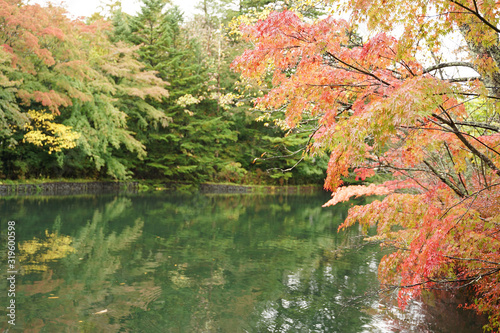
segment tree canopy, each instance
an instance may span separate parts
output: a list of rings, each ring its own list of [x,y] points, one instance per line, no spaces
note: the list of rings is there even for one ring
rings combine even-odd
[[[260,4],[254,1],[241,2],[238,10],[228,1],[206,0],[199,5],[200,14],[187,21],[179,8],[164,0],[144,0],[138,13],[130,15],[123,12],[119,1],[106,4],[86,21],[70,19],[64,9],[56,5],[40,6],[16,0],[1,0],[0,16],[0,179],[21,179],[32,178],[151,179],[170,182],[224,181],[266,183],[282,182],[302,183],[318,181],[327,164],[323,160],[312,168],[300,166],[291,171],[283,172],[277,169],[278,160],[262,160],[252,163],[256,157],[285,147],[279,142],[283,134],[282,128],[254,122],[248,93],[239,91],[238,75],[231,70],[229,65],[244,44],[228,36],[224,25],[234,16]],[[303,135],[291,139],[296,147],[302,145],[309,139]],[[295,154],[292,165],[301,157]],[[262,171],[271,168],[276,168],[271,172]]]
[[[0,88],[2,99],[0,111],[1,154],[5,169],[18,169],[18,176],[40,168],[41,161],[80,168],[88,164],[98,171],[103,169],[104,173],[116,178],[125,178],[129,174],[117,155],[117,151],[124,149],[132,153],[137,158],[143,158],[145,154],[144,148],[127,126],[127,118],[146,119],[149,126],[158,123],[166,126],[167,116],[148,106],[147,99],[159,99],[169,95],[165,87],[167,83],[156,76],[154,72],[146,70],[138,59],[135,48],[119,43],[114,44],[105,36],[110,27],[105,21],[99,21],[89,24],[68,19],[63,8],[52,6],[26,5],[16,0],[0,1],[0,20],[2,27],[0,31],[0,57],[2,65]],[[31,119],[27,111],[32,109],[37,112],[47,111],[57,118],[56,122],[79,133],[76,145],[66,146],[67,150],[77,147],[73,155],[63,154],[60,149],[55,160],[42,151],[29,148],[34,140],[26,140],[25,131]],[[55,137],[60,135],[52,130]]]
[[[458,0],[408,1],[375,1],[352,0],[337,3],[337,10],[327,17],[311,21],[292,11],[272,12],[263,19],[240,26],[241,33],[253,46],[234,61],[233,67],[249,79],[262,80],[270,76],[272,80],[267,93],[257,100],[257,108],[269,111],[284,110],[289,127],[302,126],[304,120],[315,122],[307,152],[313,155],[328,153],[330,157],[325,188],[333,191],[333,198],[324,205],[329,206],[359,195],[386,195],[383,200],[352,208],[342,229],[358,222],[365,226],[377,225],[378,234],[373,238],[394,249],[381,263],[379,273],[382,283],[390,287],[398,287],[401,307],[423,289],[471,287],[476,299],[468,306],[490,315],[490,329],[500,328],[500,218],[498,214],[500,194],[499,112],[500,84],[499,3],[492,1]],[[367,186],[343,186],[343,178],[353,170],[362,181],[377,174],[387,175],[387,181]]]

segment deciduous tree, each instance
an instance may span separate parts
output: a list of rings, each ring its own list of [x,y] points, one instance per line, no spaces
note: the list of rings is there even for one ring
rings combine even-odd
[[[128,127],[128,118],[143,122],[145,128],[157,124],[166,125],[167,117],[152,107],[150,101],[167,96],[166,82],[156,76],[154,72],[145,69],[137,58],[136,50],[122,44],[112,44],[107,36],[110,26],[102,20],[86,24],[79,20],[70,20],[61,7],[53,6],[27,5],[17,0],[1,0],[0,5],[0,94],[2,98],[0,105],[0,131],[2,147],[1,153],[5,176],[15,177],[16,162],[27,166],[22,174],[43,165],[67,165],[77,169],[86,164],[92,169],[115,178],[127,178],[129,171],[120,156],[122,150],[128,151],[136,158],[144,158],[145,149]],[[29,119],[27,112],[31,109],[38,111],[46,109],[54,115],[54,123],[67,125],[80,134],[76,148],[70,153],[48,158],[46,152],[20,146],[23,134],[19,131],[15,134],[15,128],[22,128]],[[37,155],[32,161],[26,160],[28,155]],[[40,158],[50,162],[40,163]],[[30,153],[21,152],[26,148]]]
[[[407,1],[375,1],[351,0],[338,5],[346,11],[347,20],[329,17],[311,22],[290,11],[274,12],[256,23],[241,26],[242,34],[255,45],[234,61],[233,66],[246,77],[257,78],[272,75],[272,89],[257,101],[258,107],[267,110],[285,109],[288,126],[297,126],[304,118],[317,117],[317,126],[307,150],[311,154],[330,153],[330,159],[325,188],[335,192],[326,207],[360,195],[385,194],[385,199],[351,209],[342,229],[358,222],[365,226],[377,225],[378,234],[374,237],[395,250],[383,259],[378,270],[382,284],[398,288],[401,307],[424,288],[472,288],[476,296],[470,307],[489,315],[491,330],[500,328],[500,189],[499,116],[500,84],[499,3],[492,1],[460,0]],[[391,179],[379,185],[342,187],[344,178],[351,169],[363,180],[379,173],[391,174]],[[353,32],[363,23],[371,32],[364,43]],[[463,68],[472,69],[469,75]]]

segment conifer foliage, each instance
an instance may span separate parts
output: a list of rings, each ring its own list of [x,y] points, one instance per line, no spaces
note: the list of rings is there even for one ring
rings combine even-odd
[[[138,61],[135,49],[120,43],[112,44],[107,36],[110,26],[102,20],[88,25],[79,20],[73,21],[67,18],[63,9],[55,6],[42,7],[38,5],[27,5],[17,0],[1,0],[0,5],[0,124],[2,165],[3,173],[17,173],[18,178],[35,169],[42,174],[49,169],[67,165],[75,169],[93,170],[120,179],[126,178],[129,173],[119,156],[123,150],[130,152],[134,158],[143,158],[145,154],[144,148],[127,126],[130,119],[144,120],[148,127],[157,124],[166,125],[168,118],[147,102],[167,96],[166,82],[156,76],[154,72],[145,70],[144,65]],[[46,110],[52,112],[54,122],[61,124],[80,134],[75,145],[64,145],[66,153],[58,149],[56,154],[50,154],[52,149],[39,150],[34,147],[51,146],[39,141],[26,140],[24,128],[30,121],[28,110],[39,112]]]
[[[304,117],[319,117],[308,151],[312,154],[330,153],[330,157],[325,188],[335,192],[326,207],[360,195],[385,194],[385,198],[364,206],[353,207],[341,229],[358,222],[367,227],[376,224],[378,233],[374,238],[395,250],[380,263],[379,276],[385,286],[398,288],[400,305],[404,307],[408,300],[427,288],[472,288],[476,300],[467,306],[490,316],[489,329],[500,329],[500,153],[498,147],[500,143],[500,84],[499,3],[494,1],[459,0],[405,1],[377,1],[352,0],[338,4],[350,13],[348,21],[331,16],[313,21],[306,21],[292,11],[274,12],[258,22],[241,26],[242,33],[254,46],[234,61],[233,66],[246,77],[259,79],[272,74],[272,89],[256,102],[259,108],[270,110],[285,109],[288,126],[297,126]],[[343,187],[343,177],[353,170],[362,181],[378,173],[392,175],[391,180],[377,185]],[[365,42],[353,37],[360,23],[366,23],[371,33]],[[458,45],[451,54],[449,48]]]

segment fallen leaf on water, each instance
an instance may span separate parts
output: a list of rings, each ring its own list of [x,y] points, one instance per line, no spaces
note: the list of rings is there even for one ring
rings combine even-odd
[[[99,311],[93,314],[103,314],[108,312],[108,310],[106,309]]]

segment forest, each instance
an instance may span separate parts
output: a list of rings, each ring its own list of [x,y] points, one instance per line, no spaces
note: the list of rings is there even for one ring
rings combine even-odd
[[[500,4],[493,0],[353,0],[321,2],[302,0],[280,2],[258,1],[200,1],[200,15],[185,21],[178,8],[161,0],[144,0],[141,11],[133,16],[121,12],[119,3],[112,3],[85,21],[68,19],[61,7],[28,5],[16,0],[0,0],[0,93],[1,177],[8,179],[38,178],[157,179],[168,181],[226,181],[257,184],[264,182],[300,184],[325,180],[324,187],[334,193],[325,208],[358,196],[379,194],[383,199],[351,208],[340,230],[359,224],[366,230],[375,227],[377,234],[368,238],[393,251],[382,259],[377,272],[383,288],[397,291],[400,307],[427,290],[442,289],[465,293],[471,301],[462,306],[488,316],[487,331],[500,329],[500,161],[500,40]],[[346,181],[355,177],[362,185]]]
[[[258,111],[253,110],[253,99],[260,91],[257,85],[243,82],[230,67],[230,63],[245,46],[244,42],[230,35],[227,27],[233,18],[246,11],[266,4],[255,2],[242,3],[237,11],[229,8],[230,4],[207,0],[199,4],[199,14],[187,21],[178,8],[163,0],[144,0],[140,12],[133,16],[122,12],[120,2],[109,2],[90,18],[71,20],[63,8],[55,6],[26,5],[22,1],[2,0],[0,8],[0,161],[0,177],[6,180],[29,179],[86,179],[101,180],[152,179],[165,182],[220,182],[289,184],[320,183],[326,170],[327,158],[309,158],[302,154],[309,139],[308,132],[281,128],[274,123],[256,121]],[[298,161],[304,159],[310,161],[292,168]]]

